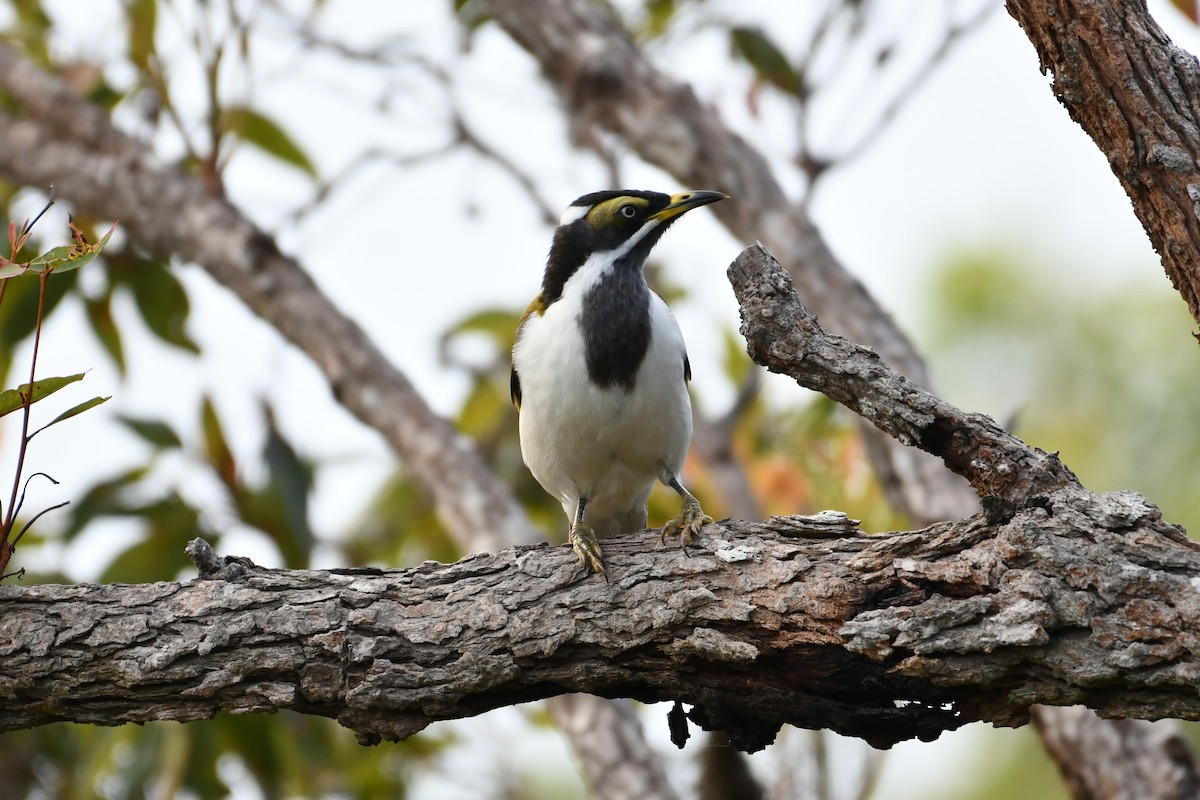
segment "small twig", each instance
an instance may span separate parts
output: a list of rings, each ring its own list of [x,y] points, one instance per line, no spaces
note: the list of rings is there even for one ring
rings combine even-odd
[[[418,153],[404,154],[389,151],[379,147],[373,147],[364,151],[357,156],[335,176],[321,182],[317,185],[312,198],[288,213],[287,222],[294,225],[303,221],[305,217],[314,212],[324,204],[334,192],[349,182],[355,175],[378,162],[384,162],[400,169],[407,168],[445,156],[452,152],[457,143],[454,139],[443,144]]]
[[[62,508],[70,504],[70,501],[65,501],[46,508],[40,511],[36,514],[27,522],[13,539],[11,543],[11,548],[14,549],[28,529],[43,515],[51,511]]]
[[[511,177],[532,201],[540,213],[544,222],[550,226],[556,226],[559,217],[552,208],[539,194],[536,183],[530,175],[521,169],[510,159],[479,137],[467,124],[459,109],[455,106],[453,110],[454,116],[453,123],[457,141],[473,150],[479,155],[492,162]]]
[[[875,123],[855,142],[843,150],[841,154],[830,160],[836,165],[844,165],[859,157],[876,142],[902,108],[908,104],[911,98],[930,78],[959,40],[980,26],[998,5],[984,2],[973,15],[962,22],[949,22],[946,30],[935,48],[901,87],[892,94],[888,102],[879,113]],[[846,130],[849,126],[840,126],[837,130]],[[949,8],[946,15],[951,15]]]
[[[20,238],[23,239],[28,236],[32,229],[50,208],[55,202],[55,187],[53,182],[48,186],[48,199],[46,203],[33,220],[25,223],[22,228]]]
[[[20,511],[23,506],[28,488],[29,483],[36,477],[40,476],[45,478],[55,485],[60,483],[45,472],[36,472],[27,477],[22,488],[19,500],[17,500],[16,505],[12,512],[14,518],[19,515]]]
[[[808,127],[810,101],[820,88],[810,83],[817,52],[825,45],[831,32],[836,10],[843,6],[837,2],[817,24],[808,51],[800,69],[805,78],[804,92],[797,100],[799,123],[796,161],[804,171],[810,184],[802,202],[810,204],[817,183],[834,167],[843,166],[862,156],[888,128],[900,110],[908,104],[912,97],[929,79],[958,42],[981,25],[996,6],[991,3],[983,3],[963,21],[954,22],[954,12],[946,2],[946,29],[933,49],[908,77],[904,83],[890,94],[874,120],[857,139],[841,149],[839,154],[818,155],[814,152]],[[891,44],[880,46],[875,52],[873,60],[877,71],[882,69]],[[841,62],[851,54],[853,42],[848,40],[838,55]],[[853,36],[855,27],[861,28],[862,18],[856,18],[848,35]],[[833,129],[841,131],[850,130],[852,126],[844,122]],[[841,69],[830,69],[829,75],[838,75]],[[859,113],[861,105],[855,104],[853,113]]]
[[[29,441],[29,428],[35,383],[36,368],[44,317],[44,310],[47,282],[53,270],[47,270],[39,274],[39,293],[32,354],[30,363],[28,393],[23,399],[21,436],[19,442],[17,463],[13,478],[13,483],[3,529],[3,539],[7,540],[16,519],[15,507]]]

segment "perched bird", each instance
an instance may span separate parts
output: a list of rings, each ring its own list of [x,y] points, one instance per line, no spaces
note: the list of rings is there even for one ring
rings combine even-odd
[[[576,200],[566,209],[554,234],[539,294],[521,318],[512,357],[511,394],[518,411],[522,458],[542,487],[560,501],[570,522],[569,541],[586,570],[605,572],[598,538],[643,529],[647,523],[647,501],[656,479],[675,490],[683,500],[681,516],[663,526],[663,539],[677,534],[685,547],[704,524],[713,521],[679,479],[692,434],[692,411],[686,383],[690,378],[690,366],[680,328],[665,302],[647,286],[643,271],[647,255],[668,227],[688,210],[728,198],[718,191],[694,191],[671,195],[646,191],[623,190],[589,193]]]

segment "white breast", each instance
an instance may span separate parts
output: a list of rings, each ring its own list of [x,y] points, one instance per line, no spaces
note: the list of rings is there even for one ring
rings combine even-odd
[[[621,529],[605,529],[605,521],[644,509],[652,484],[679,474],[691,440],[691,407],[684,376],[685,345],[679,327],[664,301],[651,293],[651,339],[632,392],[620,387],[601,389],[589,381],[583,341],[577,322],[583,294],[612,264],[591,258],[565,285],[562,297],[543,312],[527,318],[514,351],[514,361],[521,383],[520,439],[524,460],[539,483],[560,501],[570,519],[580,496],[588,497],[587,520],[603,536]]]

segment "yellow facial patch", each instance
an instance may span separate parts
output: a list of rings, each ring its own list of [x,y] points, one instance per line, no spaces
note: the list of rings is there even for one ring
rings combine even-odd
[[[622,196],[603,201],[591,208],[585,218],[595,228],[600,229],[629,223],[634,216],[642,216],[649,206],[649,202],[644,198],[628,196]],[[621,213],[625,206],[633,206],[637,213],[636,215],[624,216],[630,212]]]

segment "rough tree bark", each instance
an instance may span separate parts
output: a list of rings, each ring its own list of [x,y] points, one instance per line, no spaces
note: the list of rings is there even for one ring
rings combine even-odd
[[[958,466],[980,487],[998,487],[998,500],[977,516],[912,532],[864,535],[838,515],[713,524],[689,554],[662,545],[650,530],[608,543],[612,583],[582,576],[568,547],[535,546],[405,570],[293,571],[260,569],[237,559],[221,560],[199,540],[192,547],[202,578],[185,584],[0,588],[6,613],[0,626],[2,730],[66,719],[103,723],[150,719],[196,719],[224,709],[255,713],[287,708],[334,717],[367,740],[407,736],[432,722],[572,690],[647,700],[677,699],[693,706],[688,716],[703,727],[725,729],[739,748],[756,749],[770,742],[781,724],[828,728],[883,746],[911,737],[930,738],[973,720],[1024,725],[1034,703],[1085,704],[1109,716],[1200,718],[1200,548],[1135,492],[1092,495],[1052,457],[996,433],[991,420],[947,406],[886,367],[875,353],[823,332],[799,304],[786,273],[759,247],[747,249],[729,271],[743,308],[743,329],[757,357],[803,383],[871,393],[863,411],[876,423],[900,418],[918,443]],[[1027,486],[992,478],[1004,465],[1047,464]]]

